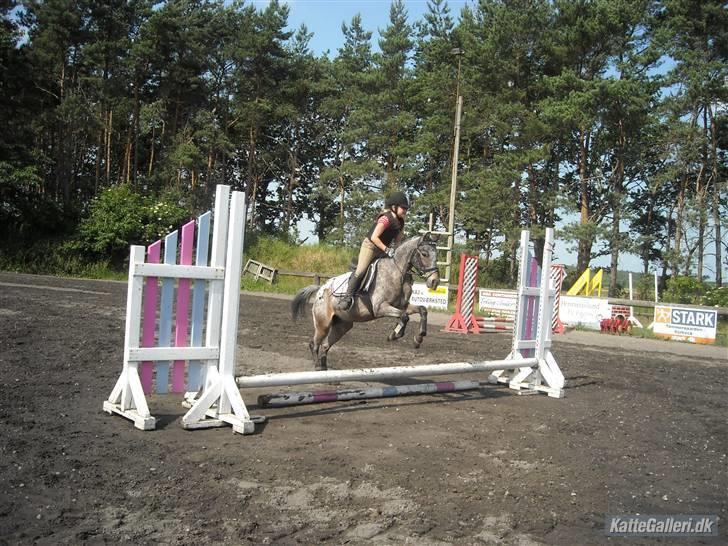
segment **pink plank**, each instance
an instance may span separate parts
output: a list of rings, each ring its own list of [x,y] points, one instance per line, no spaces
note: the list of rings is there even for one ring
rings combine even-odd
[[[533,322],[535,311],[535,306],[536,296],[528,296],[526,323],[526,329],[524,337],[525,340],[530,340],[534,339],[533,334]],[[536,259],[530,256],[529,255],[530,260],[529,275],[529,279],[527,283],[528,287],[535,287],[537,282],[537,271],[538,265]],[[529,353],[532,353],[532,350],[528,350]]]
[[[158,279],[155,277],[148,277],[145,282],[143,301],[142,347],[153,347],[155,344],[156,320],[156,312],[158,300]],[[144,361],[141,365],[140,375],[143,389],[146,394],[153,392],[153,381],[154,363],[150,361]],[[147,254],[146,263],[159,263],[160,259],[162,241],[160,240],[152,244],[147,249]]]
[[[191,293],[191,279],[180,279],[178,284],[176,313],[175,342],[175,347],[186,347],[189,343],[188,335],[189,325],[189,313]],[[195,228],[196,220],[191,220],[181,228],[182,235],[180,247],[180,265],[192,265]],[[178,393],[185,391],[185,360],[178,360],[173,363],[172,380],[172,392]]]

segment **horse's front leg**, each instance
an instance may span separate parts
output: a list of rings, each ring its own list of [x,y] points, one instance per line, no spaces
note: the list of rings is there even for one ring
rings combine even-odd
[[[416,306],[408,305],[407,310],[408,314],[418,313],[420,316],[420,321],[419,332],[414,336],[413,341],[415,348],[419,348],[424,338],[427,334],[427,308],[423,306]]]
[[[388,304],[380,307],[377,314],[378,317],[389,317],[398,318],[401,320],[387,339],[391,340],[404,336],[404,330],[409,320],[409,315],[416,313],[420,314],[420,326],[419,331],[414,337],[413,341],[415,348],[419,348],[423,340],[427,333],[427,309],[423,306],[415,306],[408,304],[405,312]]]
[[[393,330],[388,337],[388,341],[392,341],[400,338],[404,335],[406,327],[409,321],[409,316],[406,311],[399,316],[399,321]]]

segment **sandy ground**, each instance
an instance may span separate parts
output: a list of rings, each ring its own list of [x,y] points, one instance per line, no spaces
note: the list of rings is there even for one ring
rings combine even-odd
[[[554,352],[569,382],[565,399],[518,395],[504,387],[486,386],[479,391],[275,409],[255,408],[258,391],[242,393],[252,413],[269,417],[252,436],[233,435],[229,428],[185,432],[178,423],[185,411],[177,395],[149,396],[150,409],[158,419],[158,430],[143,433],[121,418],[100,411],[121,369],[126,284],[0,273],[0,544],[197,543],[244,544],[596,544],[621,543],[604,535],[604,514],[719,514],[720,538],[680,540],[681,544],[728,542],[728,471],[728,350],[575,331],[555,339]],[[439,331],[445,316],[432,313],[429,336],[417,351],[407,339],[390,344],[384,340],[393,322],[384,320],[355,327],[329,354],[332,369],[502,358],[508,354],[510,338],[502,334],[460,336]],[[237,357],[239,374],[311,369],[307,346],[311,328],[309,321],[290,322],[287,299],[242,294]],[[628,539],[628,544],[650,544],[658,541]]]

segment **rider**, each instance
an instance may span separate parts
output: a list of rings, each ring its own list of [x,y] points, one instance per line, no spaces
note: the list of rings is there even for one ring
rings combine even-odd
[[[389,195],[385,200],[385,208],[378,215],[368,235],[361,243],[356,270],[350,274],[346,294],[337,301],[337,308],[347,310],[352,306],[354,295],[358,289],[362,278],[368,267],[375,259],[386,256],[394,258],[394,245],[401,240],[407,212],[409,208],[409,202],[406,195],[399,190]]]

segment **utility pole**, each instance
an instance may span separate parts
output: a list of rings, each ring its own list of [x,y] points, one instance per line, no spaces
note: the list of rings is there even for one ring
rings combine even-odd
[[[451,186],[448,216],[448,239],[446,259],[446,273],[445,271],[446,282],[450,282],[453,264],[452,257],[454,244],[455,210],[457,191],[457,171],[459,156],[460,124],[463,100],[460,93],[461,64],[463,51],[459,48],[455,48],[450,52],[458,57],[458,64],[456,84],[456,110],[454,128],[454,138],[452,159],[451,166]]]
[[[452,266],[452,255],[454,244],[455,210],[457,191],[457,170],[459,154],[460,124],[463,100],[462,96],[458,95],[457,100],[454,135],[454,141],[452,162],[451,175],[451,187],[448,217],[448,239],[445,276],[447,280],[446,282],[450,282]]]
[[[434,222],[433,213],[430,214],[428,231],[434,234],[447,236],[447,246],[438,246],[437,249],[446,251],[446,261],[436,263],[445,266],[445,275],[442,281],[447,284],[451,282],[452,262],[452,253],[454,245],[455,208],[457,192],[457,170],[459,154],[460,124],[462,111],[463,99],[460,92],[461,63],[463,51],[459,48],[454,48],[450,52],[458,57],[458,64],[456,86],[456,110],[454,126],[454,136],[451,169],[451,186],[449,207],[448,214],[448,230],[444,232],[438,232],[434,230]]]

